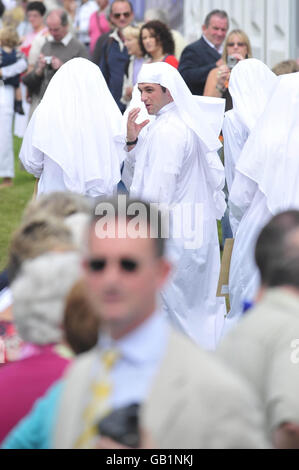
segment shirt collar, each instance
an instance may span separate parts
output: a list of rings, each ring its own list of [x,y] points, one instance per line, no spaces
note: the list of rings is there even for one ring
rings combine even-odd
[[[114,31],[108,36],[110,37],[114,39],[114,40],[118,42],[121,52],[123,51],[124,47],[125,47],[123,42],[119,36],[118,33],[118,29],[114,29]]]
[[[118,340],[114,340],[107,335],[103,335],[100,337],[98,345],[101,350],[106,349],[115,348],[125,360],[135,363],[140,363],[151,362],[162,355],[166,347],[169,330],[169,326],[167,320],[160,311],[158,311],[153,314],[144,322],[140,326],[124,337]]]
[[[69,31],[64,38],[60,41],[55,41],[53,37],[51,36],[48,37],[48,40],[51,42],[55,42],[62,43],[65,47],[68,46],[68,45],[72,39],[72,35]]]
[[[223,47],[224,47],[222,43],[219,48],[215,48],[217,47],[207,39],[203,33],[203,38],[208,45],[212,48],[216,50],[219,54],[222,54],[223,52]]]

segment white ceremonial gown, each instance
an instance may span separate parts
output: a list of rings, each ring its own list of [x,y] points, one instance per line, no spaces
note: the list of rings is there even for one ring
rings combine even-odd
[[[241,316],[243,301],[253,301],[259,284],[259,275],[254,260],[254,252],[256,240],[261,230],[273,216],[284,210],[293,209],[299,209],[299,191],[298,187],[299,175],[298,151],[299,147],[299,73],[286,75],[280,78],[264,111],[250,135],[244,147],[236,167],[236,173],[230,195],[230,205],[234,218],[239,221],[231,262],[229,281],[229,287],[231,310],[227,318],[225,329],[229,328]]]
[[[60,191],[72,191],[92,197],[113,195],[121,178],[120,167],[125,155],[123,150],[124,140],[122,133],[122,116],[108,88],[100,70],[96,65],[83,58],[75,58],[64,64],[57,72],[52,79],[41,102],[35,111],[26,130],[19,158],[27,171],[40,179],[38,186],[38,194]]]
[[[174,265],[174,272],[162,294],[163,308],[175,326],[187,334],[197,343],[207,349],[215,349],[224,323],[225,307],[223,298],[216,298],[216,293],[220,267],[220,254],[216,219],[221,217],[225,209],[224,196],[222,190],[224,183],[223,167],[216,151],[207,152],[197,134],[183,121],[181,110],[175,102],[171,102],[159,111],[154,122],[146,127],[135,148],[128,154],[123,175],[133,175],[132,183],[129,178],[124,182],[130,189],[130,195],[155,203],[161,203],[169,208],[176,206],[181,217],[181,224],[176,224],[177,218],[173,217],[170,227],[169,256]],[[202,217],[194,233],[188,233],[189,223],[188,217],[189,211]],[[196,100],[190,94],[194,109],[197,112]],[[195,230],[194,219],[191,228]],[[200,118],[200,108],[198,114]]]
[[[256,59],[246,59],[238,63],[236,67],[232,70],[229,83],[229,90],[232,97],[233,105],[233,109],[225,113],[225,118],[223,124],[224,150],[224,160],[225,172],[228,190],[230,193],[235,174],[235,167],[247,139],[251,131],[264,110],[275,86],[277,84],[278,78],[264,63]],[[230,211],[230,221],[233,233],[235,235],[238,224]]]

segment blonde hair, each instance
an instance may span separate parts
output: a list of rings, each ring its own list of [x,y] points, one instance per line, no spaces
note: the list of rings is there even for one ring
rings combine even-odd
[[[133,37],[137,39],[139,38],[140,31],[141,27],[141,25],[135,26],[129,25],[123,29],[123,34],[125,38],[129,37]]]
[[[4,26],[0,31],[0,42],[1,46],[5,46],[10,48],[14,48],[18,45],[20,41],[19,36],[15,29],[11,27],[7,26]]]
[[[246,33],[240,29],[233,29],[228,35],[225,42],[223,51],[222,58],[225,63],[227,62],[228,53],[227,52],[228,43],[230,42],[230,38],[234,35],[236,35],[240,36],[242,42],[244,42],[247,48],[247,57],[245,58],[253,58],[251,45],[248,37]]]
[[[275,65],[272,69],[273,72],[277,75],[282,75],[291,73],[295,73],[299,71],[299,64],[295,61],[297,60],[285,60],[287,61],[283,61]]]

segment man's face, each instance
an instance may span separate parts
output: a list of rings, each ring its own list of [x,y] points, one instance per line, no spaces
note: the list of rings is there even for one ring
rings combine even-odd
[[[222,44],[226,36],[228,28],[228,24],[227,19],[222,18],[218,16],[212,16],[210,20],[210,24],[207,28],[204,24],[202,28],[202,29],[205,36],[207,40],[211,42],[216,48],[219,48]]]
[[[60,17],[52,15],[54,16],[49,16],[47,20],[47,24],[50,35],[54,38],[54,40],[58,42],[62,40],[66,35],[68,31],[68,26],[62,26],[61,23]]]
[[[158,113],[164,106],[173,101],[173,100],[168,90],[164,93],[161,86],[159,84],[143,83],[139,83],[138,88],[141,94],[141,99],[144,103],[149,114],[154,115]]]
[[[92,303],[104,324],[113,332],[121,330],[131,331],[156,309],[156,295],[166,279],[168,272],[168,263],[162,258],[157,258],[155,250],[155,240],[148,238],[112,238],[100,239],[96,236],[95,229],[91,230],[89,242],[89,253],[84,262],[85,279],[89,296]],[[116,223],[116,234],[118,225]]]
[[[131,9],[130,4],[126,2],[115,2],[112,6],[112,10],[110,16],[110,20],[118,29],[122,29],[131,24],[134,18],[134,14],[132,10]]]

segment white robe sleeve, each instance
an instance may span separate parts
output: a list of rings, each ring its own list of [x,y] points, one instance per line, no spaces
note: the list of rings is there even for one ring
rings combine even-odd
[[[129,191],[133,180],[135,166],[136,156],[136,147],[129,152],[127,150],[127,156],[125,160],[124,161],[124,165],[122,173],[122,180],[127,190]],[[127,149],[127,147],[124,148]]]
[[[2,76],[3,80],[13,77],[23,72],[27,69],[27,63],[24,57],[18,59],[14,64],[3,67],[1,69]]]
[[[226,112],[225,118],[223,123],[224,151],[224,163],[225,173],[227,184],[228,190],[230,193],[233,182],[235,175],[235,167],[243,148],[248,136],[248,133],[238,125],[232,111]]]
[[[27,172],[33,174],[36,178],[40,177],[44,167],[44,153],[40,151],[40,150],[33,146],[32,142],[33,130],[35,119],[36,114],[33,115],[27,127],[26,132],[24,137],[19,155],[19,158],[24,166]]]
[[[234,237],[240,222],[246,211],[250,205],[254,197],[255,193],[257,189],[257,184],[252,180],[236,170],[236,174],[231,190],[229,198],[230,216],[230,220],[232,229]]]

